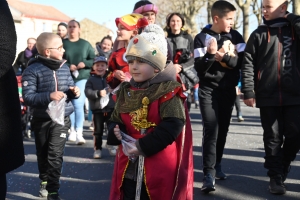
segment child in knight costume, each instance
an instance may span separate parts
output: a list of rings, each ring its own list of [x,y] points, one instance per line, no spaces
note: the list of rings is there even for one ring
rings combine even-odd
[[[192,139],[191,127],[186,107],[184,106],[185,96],[182,92],[181,84],[176,81],[176,71],[172,63],[166,65],[167,57],[167,43],[165,39],[163,30],[158,26],[154,24],[149,24],[141,34],[136,36],[130,40],[127,48],[126,55],[129,65],[129,71],[132,76],[131,82],[123,82],[117,94],[117,102],[109,124],[109,135],[114,135],[119,141],[128,135],[137,140],[133,144],[134,148],[130,149],[124,153],[124,148],[121,144],[116,157],[111,189],[110,196],[110,200],[121,199],[164,199],[189,200],[193,198],[193,172]]]

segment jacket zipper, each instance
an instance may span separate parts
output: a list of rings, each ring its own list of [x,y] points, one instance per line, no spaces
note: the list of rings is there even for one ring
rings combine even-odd
[[[58,87],[57,76],[56,78],[56,73],[57,72],[53,71],[53,75],[55,82],[55,91],[57,91]]]
[[[282,46],[279,40],[278,45],[278,81],[279,93],[279,97],[280,105],[282,105],[282,100],[281,85],[281,75],[280,77],[281,73],[280,75],[281,61],[281,48],[282,50],[281,46]],[[281,28],[279,28],[279,38],[281,38]]]

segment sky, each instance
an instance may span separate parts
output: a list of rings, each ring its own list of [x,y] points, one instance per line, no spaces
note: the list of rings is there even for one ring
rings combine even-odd
[[[45,5],[52,6],[72,18],[75,18],[78,22],[85,18],[87,18],[97,23],[102,25],[104,24],[114,32],[116,31],[115,18],[120,17],[127,14],[132,13],[134,5],[138,0],[24,0],[22,1]]]

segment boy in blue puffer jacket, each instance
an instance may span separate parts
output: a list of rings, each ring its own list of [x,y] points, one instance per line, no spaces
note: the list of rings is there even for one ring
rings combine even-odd
[[[79,88],[75,86],[68,67],[62,58],[64,50],[61,38],[57,35],[52,33],[42,33],[37,39],[36,47],[40,55],[37,56],[29,61],[29,65],[23,73],[22,82],[23,97],[26,104],[31,107],[33,117],[31,122],[32,128],[35,134],[36,153],[38,162],[39,176],[41,180],[39,195],[43,197],[47,197],[48,200],[59,199],[58,191],[60,187],[59,181],[62,169],[64,148],[66,141],[66,136],[70,127],[70,122],[69,115],[75,110],[70,100],[70,99],[79,97],[80,93]],[[67,98],[65,105],[65,111],[64,126],[53,122],[47,112],[48,104],[52,101],[58,101],[66,96]]]

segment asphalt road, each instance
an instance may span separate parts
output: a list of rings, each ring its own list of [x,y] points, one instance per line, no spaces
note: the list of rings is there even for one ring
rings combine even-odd
[[[193,129],[194,159],[194,200],[221,200],[225,199],[244,200],[267,200],[288,199],[293,200],[300,199],[300,160],[298,155],[296,159],[292,164],[292,169],[285,183],[288,191],[284,196],[278,196],[270,194],[268,190],[268,185],[269,179],[266,175],[266,169],[263,168],[264,156],[264,152],[262,140],[262,129],[260,125],[259,110],[246,107],[241,103],[245,122],[237,122],[234,111],[225,149],[222,163],[223,171],[228,175],[228,179],[223,181],[219,180],[216,181],[216,191],[208,194],[201,193],[202,180],[203,176],[201,168],[201,152],[202,130],[200,111],[195,109],[193,104],[190,115]],[[89,123],[85,122],[85,129],[84,136],[87,141],[85,145],[79,146],[67,141],[65,152],[60,194],[61,198],[67,200],[107,200],[109,197],[109,193],[114,161],[114,157],[109,156],[108,151],[105,147],[102,152],[102,159],[92,159],[93,149],[92,133],[88,128]],[[26,162],[23,166],[8,174],[7,178],[8,182],[8,188],[7,199],[21,200],[38,199],[39,183],[37,164],[35,152],[34,138],[24,140]]]

